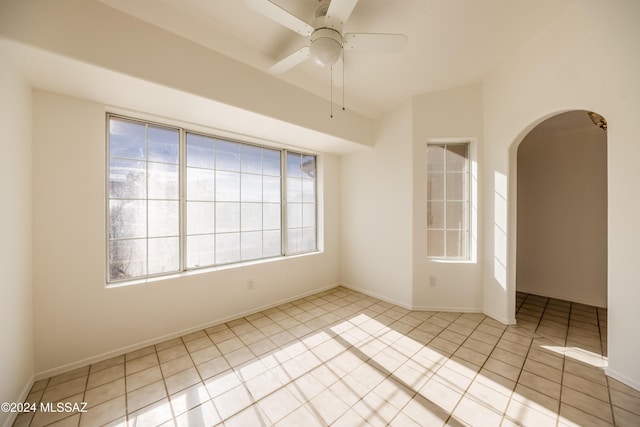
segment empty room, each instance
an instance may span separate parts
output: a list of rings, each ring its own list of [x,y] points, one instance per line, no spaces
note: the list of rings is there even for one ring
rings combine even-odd
[[[640,199],[640,2],[633,0],[482,0],[0,0],[1,233],[0,330],[0,426],[636,426],[640,425],[640,270],[637,266]]]

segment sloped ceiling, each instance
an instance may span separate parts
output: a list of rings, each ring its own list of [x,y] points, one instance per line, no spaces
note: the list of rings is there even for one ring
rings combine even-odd
[[[282,75],[272,76],[267,71],[270,65],[307,43],[306,39],[258,14],[242,0],[23,0],[19,2],[0,2],[0,38],[5,38],[2,56],[15,62],[34,87],[211,127],[244,135],[250,122],[255,137],[315,150],[343,154],[371,146],[374,118],[416,95],[477,82],[518,49],[530,42],[575,0],[540,0],[533,2],[506,0],[359,0],[343,32],[387,32],[408,34],[409,46],[399,54],[360,53],[347,56],[344,101],[347,109],[332,118],[329,113],[329,100],[332,94],[335,104],[341,103],[342,94],[339,88],[331,89],[328,70],[320,68],[308,61]],[[311,22],[320,0],[273,0],[302,19]]]
[[[408,47],[400,53],[353,53],[346,57],[344,96],[346,107],[369,117],[375,117],[413,95],[476,82],[507,56],[532,39],[575,0],[539,0],[535,1],[493,0],[359,0],[343,32],[405,33],[409,38]],[[242,0],[98,0],[103,3],[266,72],[271,65],[307,43],[306,39],[258,14]],[[329,72],[308,61],[278,77],[288,82],[327,99],[331,97]],[[272,0],[278,5],[308,22],[312,21],[320,0]],[[333,98],[338,104],[342,101],[341,88],[333,88]]]

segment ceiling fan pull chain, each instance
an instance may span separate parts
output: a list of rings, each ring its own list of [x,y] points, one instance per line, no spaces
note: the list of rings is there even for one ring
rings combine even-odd
[[[343,47],[342,56],[343,56],[342,67],[342,111],[346,111],[345,106],[345,86],[346,84],[345,77],[346,57],[345,52]]]
[[[333,66],[331,66],[330,69],[330,118],[333,118],[333,72]]]

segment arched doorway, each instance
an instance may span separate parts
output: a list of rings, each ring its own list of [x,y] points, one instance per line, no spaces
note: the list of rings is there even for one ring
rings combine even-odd
[[[517,206],[516,210],[515,305],[517,323],[562,345],[581,348],[595,357],[607,355],[607,163],[607,144],[606,121],[602,116],[582,110],[576,110],[558,114],[545,120],[532,129],[516,147],[515,158]]]

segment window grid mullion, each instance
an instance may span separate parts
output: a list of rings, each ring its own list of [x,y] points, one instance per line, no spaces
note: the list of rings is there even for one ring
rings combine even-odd
[[[214,157],[213,170],[214,181],[213,190],[213,207],[214,211],[213,232],[212,238],[213,240],[213,266],[218,265],[216,253],[217,245],[217,233],[218,211],[217,188],[218,183],[217,168],[217,141],[215,138],[213,142],[214,146],[214,149],[213,153]]]
[[[444,187],[443,200],[443,210],[444,214],[443,219],[443,226],[444,230],[443,234],[444,250],[444,257],[447,257],[447,232],[448,228],[447,219],[447,180],[447,148],[448,148],[447,144],[444,144],[444,153],[443,176]]]
[[[288,251],[288,229],[287,225],[288,221],[288,205],[287,182],[287,166],[286,166],[288,155],[288,150],[282,150],[280,163],[281,163],[281,255],[287,255]]]
[[[186,233],[186,137],[184,129],[180,129],[179,134],[179,151],[178,155],[179,167],[179,217],[179,267],[180,271],[186,271],[186,240],[187,242]]]
[[[242,149],[240,146],[239,151],[239,168],[238,172],[239,176],[239,186],[238,205],[239,203],[238,209],[240,218],[239,219],[239,228],[238,232],[239,244],[239,257],[242,262],[242,239],[243,221],[242,208],[243,206],[242,197]]]
[[[149,150],[148,141],[149,125],[145,123],[145,197],[146,213],[145,217],[146,221],[146,275],[149,275],[149,209],[149,154],[148,156]]]

